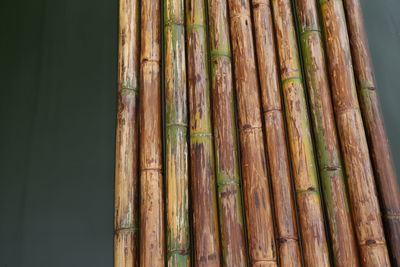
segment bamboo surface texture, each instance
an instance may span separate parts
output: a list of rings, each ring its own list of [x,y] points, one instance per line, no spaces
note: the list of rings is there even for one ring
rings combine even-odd
[[[322,186],[326,208],[331,239],[335,266],[359,266],[359,261],[358,254],[348,201],[344,177],[344,172],[340,154],[340,150],[333,111],[328,78],[326,67],[322,36],[319,22],[317,4],[314,0],[295,0],[297,15],[304,67],[315,137],[316,149]]]
[[[165,92],[165,122],[166,126],[165,141],[166,145],[165,152],[166,199],[167,253],[167,260],[168,266],[190,266],[190,236],[189,213],[189,159],[187,133],[188,131],[188,116],[186,74],[185,38],[184,17],[184,0],[164,0],[164,42],[165,68],[164,72],[165,82],[164,88]]]
[[[139,46],[140,42],[139,35],[139,2],[130,0],[120,0],[120,11],[118,71],[118,107],[116,133],[115,198],[115,208],[114,225],[115,229],[114,240],[114,266],[118,267],[133,266],[137,266],[138,260],[138,181],[138,108],[139,76]]]
[[[251,266],[277,266],[277,257],[274,233],[272,207],[267,169],[267,164],[263,139],[262,121],[259,88],[253,39],[252,24],[250,13],[250,2],[246,0],[229,0],[230,22],[232,49],[233,53],[238,111],[238,121],[240,141],[242,174],[244,187],[244,199],[248,238],[249,254]]]
[[[289,0],[272,0],[280,64],[281,76],[286,114],[286,120],[288,124],[288,132],[291,154],[292,164],[298,208],[303,250],[304,261],[306,266],[329,266],[329,254],[325,231],[320,191],[316,166],[316,162],[311,135],[311,130],[301,72],[301,68],[291,5]]]
[[[140,266],[157,266],[161,267],[165,265],[165,250],[164,213],[162,163],[162,132],[161,93],[161,75],[160,67],[161,53],[160,44],[161,36],[160,21],[161,17],[160,8],[161,3],[159,1],[141,0],[141,59],[140,81],[141,85],[140,104],[140,228]]]
[[[264,124],[266,136],[266,146],[271,176],[272,190],[274,202],[278,244],[278,249],[281,266],[301,266],[302,264],[300,252],[294,199],[287,145],[281,96],[281,92],[277,59],[271,8],[269,0],[253,0],[252,4],[255,33],[255,38],[261,90],[262,108],[264,116]]]
[[[229,27],[227,4],[227,0],[208,0],[210,38],[211,78],[212,101],[213,107],[214,142],[218,191],[219,211],[221,239],[222,261],[222,266],[247,266],[247,259],[245,242],[240,173],[240,168],[238,160],[238,151],[236,127],[235,101],[233,85]]]
[[[380,205],[386,232],[386,236],[393,266],[400,266],[400,190],[394,167],[390,149],[384,126],[384,122],[377,95],[375,79],[365,31],[363,21],[363,16],[359,0],[344,0],[347,17],[347,26],[349,33],[352,56],[356,83],[360,105],[367,137],[368,138],[371,158],[374,168],[375,179],[380,198]]]
[[[325,37],[332,90],[332,97],[345,165],[354,224],[361,256],[361,265],[366,266],[390,266],[386,244],[381,219],[379,206],[374,182],[374,178],[362,119],[357,96],[351,58],[350,47],[342,1],[330,1],[320,0]]]
[[[206,4],[205,0],[186,0],[186,9],[187,45],[189,102],[190,120],[190,146],[191,168],[191,187],[193,216],[194,262],[195,266],[220,266],[220,256],[219,233],[217,206],[216,184],[212,129],[211,114],[208,54],[207,24],[206,11]]]

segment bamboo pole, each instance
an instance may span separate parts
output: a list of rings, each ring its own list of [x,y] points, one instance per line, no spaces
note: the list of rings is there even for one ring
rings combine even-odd
[[[316,161],[311,136],[311,130],[301,72],[301,68],[298,51],[295,28],[290,0],[272,0],[273,10],[280,63],[281,76],[286,114],[286,120],[288,124],[288,132],[295,185],[302,239],[304,261],[306,266],[329,266],[329,255],[325,233],[324,222],[319,185],[316,166]]]
[[[351,59],[350,47],[347,33],[345,17],[342,1],[336,0],[332,1],[320,0],[321,11],[328,57],[328,64],[332,88],[332,97],[342,149],[348,182],[348,186],[353,218],[363,266],[390,266],[383,230],[371,163],[356,91]]]
[[[138,260],[138,213],[137,211],[138,205],[138,109],[139,47],[140,42],[139,35],[139,5],[138,1],[128,0],[120,0],[119,9],[119,45],[118,68],[118,107],[116,133],[116,155],[115,178],[115,208],[114,225],[115,229],[114,238],[114,266],[117,267],[137,266]]]
[[[214,156],[212,134],[209,79],[209,72],[207,42],[206,7],[206,0],[187,0],[186,7],[187,50],[190,123],[191,190],[193,217],[194,257],[194,262],[195,266],[220,266],[220,255],[216,184]]]
[[[327,74],[323,44],[317,8],[315,0],[296,0],[297,15],[302,53],[313,122],[320,174],[328,218],[328,223],[331,236],[335,266],[359,266],[359,262],[354,230],[352,224],[345,184],[344,175],[334,117],[328,78]]]
[[[140,81],[142,88],[140,97],[140,191],[140,266],[161,266],[165,266],[164,221],[163,194],[162,159],[162,129],[161,92],[160,57],[161,55],[160,44],[161,35],[160,30],[160,1],[141,0],[141,64]]]
[[[266,145],[271,175],[277,231],[279,257],[281,266],[302,266],[298,236],[294,198],[292,192],[293,188],[291,177],[283,114],[278,68],[271,8],[269,0],[253,0],[252,4],[256,46],[261,91],[262,101],[262,108],[264,116],[264,124],[266,136]]]
[[[372,64],[369,52],[368,44],[363,22],[363,15],[359,0],[344,0],[347,17],[347,26],[349,33],[352,56],[358,96],[361,106],[361,110],[368,140],[369,141],[371,158],[373,164],[375,177],[380,200],[382,214],[384,223],[390,252],[393,265],[400,266],[400,191],[390,150],[389,144],[385,130],[383,118],[377,94]]]
[[[238,151],[236,127],[235,104],[233,88],[231,56],[228,15],[227,12],[227,4],[226,0],[209,0],[208,5],[209,15],[210,43],[212,95],[214,135],[215,135],[214,143],[216,163],[216,172],[217,176],[220,228],[221,236],[222,262],[223,266],[247,266],[247,259],[244,232],[240,174],[238,159]]]
[[[190,237],[189,214],[189,194],[188,189],[189,177],[188,144],[187,136],[188,128],[186,73],[184,13],[184,0],[164,0],[164,4],[165,68],[165,107],[166,139],[166,207],[167,229],[167,260],[168,266],[190,266]]]
[[[252,25],[250,13],[250,3],[246,0],[229,0],[230,20],[230,26],[235,73],[236,90],[236,94],[238,106],[239,130],[240,140],[242,173],[244,184],[244,198],[249,250],[249,254],[251,266],[277,266],[276,250],[274,234],[274,223],[272,211],[272,204],[270,196],[265,149],[263,139],[261,109],[255,54],[253,42],[253,38]]]

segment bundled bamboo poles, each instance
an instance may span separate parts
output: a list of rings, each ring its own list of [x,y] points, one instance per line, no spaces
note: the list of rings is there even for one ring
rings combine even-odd
[[[303,253],[304,261],[307,266],[329,266],[329,255],[325,231],[323,214],[321,204],[321,200],[315,158],[311,136],[311,131],[301,73],[301,69],[299,57],[291,5],[289,0],[272,0],[280,64],[281,76],[286,113],[286,118],[288,125],[288,133],[290,145],[294,179],[297,199],[303,249]]]
[[[301,266],[301,260],[296,218],[294,198],[292,192],[292,186],[284,122],[278,69],[271,8],[269,0],[253,0],[252,3],[256,45],[262,100],[262,108],[264,115],[266,138],[266,145],[271,175],[277,231],[279,257],[281,266]]]
[[[214,132],[215,138],[214,140],[218,193],[222,256],[222,262],[223,266],[247,266],[247,260],[244,231],[240,174],[238,158],[238,151],[236,127],[235,104],[232,73],[231,55],[227,4],[226,0],[209,0],[208,5],[209,15],[210,43],[212,98]]]
[[[186,7],[187,47],[189,100],[190,124],[191,187],[193,218],[194,256],[194,262],[195,266],[220,266],[220,254],[218,221],[214,156],[212,134],[212,129],[210,103],[209,72],[207,44],[207,37],[206,4],[204,0],[187,0]]]
[[[165,64],[165,101],[166,147],[165,151],[166,189],[167,257],[168,266],[190,266],[190,238],[189,215],[189,193],[188,189],[189,177],[189,167],[187,133],[188,124],[186,74],[185,43],[184,12],[184,0],[164,0],[164,8]]]
[[[323,44],[319,22],[317,6],[315,0],[296,0],[297,15],[302,53],[308,90],[314,129],[320,174],[328,218],[333,250],[335,266],[359,266],[358,256],[354,232],[352,225],[351,218],[344,180],[344,173],[340,155],[340,151],[332,105],[329,84],[324,56]]]
[[[373,172],[370,160],[368,148],[359,106],[353,73],[349,43],[342,1],[332,1],[320,0],[325,37],[332,88],[332,96],[336,118],[348,180],[348,186],[352,209],[352,213],[361,255],[361,262],[363,266],[390,266],[380,214],[379,206],[375,188]]]
[[[136,266],[138,262],[138,211],[138,169],[138,114],[139,46],[139,32],[140,28],[137,26],[139,22],[139,5],[138,1],[126,0],[120,0],[120,11],[118,73],[118,104],[116,140],[115,191],[115,208],[114,225],[115,229],[114,240],[114,266],[119,267],[132,266]]]
[[[269,189],[269,184],[267,174],[267,165],[263,140],[261,109],[255,54],[253,40],[252,24],[250,14],[250,5],[249,1],[235,0],[229,0],[230,20],[230,24],[234,61],[239,124],[240,143],[242,159],[241,161],[244,186],[245,212],[247,219],[248,242],[250,262],[252,266],[276,266],[277,263],[272,212],[272,206]]]
[[[374,168],[374,172],[380,199],[382,215],[393,265],[400,266],[400,190],[393,163],[387,138],[384,127],[384,123],[377,95],[373,69],[370,56],[363,21],[363,16],[359,0],[344,0],[347,17],[347,25],[349,33],[350,41],[356,84],[367,136],[369,142],[371,157]]]
[[[164,224],[163,193],[162,158],[162,138],[161,87],[160,62],[161,53],[160,44],[161,35],[160,26],[160,1],[141,0],[141,59],[140,82],[141,86],[140,105],[140,229],[140,266],[165,266]]]

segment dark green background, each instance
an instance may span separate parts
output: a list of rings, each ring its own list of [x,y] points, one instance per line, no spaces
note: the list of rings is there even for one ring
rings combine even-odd
[[[0,66],[0,220],[0,267],[45,267],[112,266],[114,140],[116,105],[117,24],[118,0],[29,0],[23,1],[2,1],[0,8],[1,49]],[[400,68],[400,2],[396,0],[364,0],[366,22],[383,110],[395,162],[400,163],[400,122],[399,88]]]

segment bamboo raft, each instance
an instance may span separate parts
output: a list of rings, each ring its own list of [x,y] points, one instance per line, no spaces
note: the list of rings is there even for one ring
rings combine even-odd
[[[400,191],[383,123],[359,0],[119,0],[118,107],[116,133],[114,244],[114,267],[148,266],[255,266],[400,266]]]

